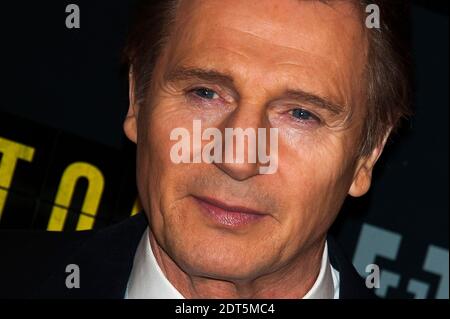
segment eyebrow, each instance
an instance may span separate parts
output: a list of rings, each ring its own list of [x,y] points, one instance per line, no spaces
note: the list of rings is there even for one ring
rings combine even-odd
[[[227,74],[211,69],[191,68],[179,67],[165,75],[165,80],[169,82],[182,81],[197,79],[202,81],[221,84],[227,87],[239,96],[238,92],[234,84],[233,77]],[[327,110],[336,115],[338,115],[346,110],[343,105],[333,102],[326,98],[316,94],[299,89],[288,89],[281,96],[281,98],[287,98],[299,101],[305,103],[309,103],[323,109]],[[279,100],[280,98],[275,99]]]
[[[215,70],[192,68],[179,67],[165,75],[165,80],[169,82],[188,80],[195,79],[202,80],[208,82],[220,83],[226,86],[235,90],[233,78],[229,75]]]
[[[301,90],[287,90],[284,96],[288,98],[298,100],[303,102],[312,104],[320,108],[327,110],[336,115],[342,114],[345,110],[345,107],[337,103],[333,102],[328,99],[313,93],[308,92]]]

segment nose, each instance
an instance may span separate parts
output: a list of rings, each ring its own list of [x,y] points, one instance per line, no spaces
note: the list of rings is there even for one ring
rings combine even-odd
[[[264,110],[253,105],[241,106],[237,108],[221,123],[223,153],[221,163],[214,163],[219,169],[234,179],[239,181],[243,181],[259,174],[258,149],[258,128],[262,128],[266,129],[267,123],[266,123]]]

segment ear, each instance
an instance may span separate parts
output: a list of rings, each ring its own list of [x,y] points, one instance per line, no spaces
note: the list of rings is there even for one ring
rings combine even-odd
[[[123,124],[123,127],[125,134],[132,142],[137,143],[137,129],[138,107],[135,97],[135,83],[132,68],[130,68],[129,75],[129,109]]]
[[[392,129],[389,129],[382,142],[376,147],[375,147],[370,155],[362,157],[358,160],[357,166],[351,186],[348,193],[354,197],[358,197],[364,195],[370,189],[373,169],[383,150]]]

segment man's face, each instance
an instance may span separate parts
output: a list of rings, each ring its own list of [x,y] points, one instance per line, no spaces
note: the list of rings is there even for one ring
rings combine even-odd
[[[226,280],[249,280],[279,270],[323,244],[325,234],[335,218],[347,194],[360,195],[367,191],[372,163],[358,157],[358,145],[364,117],[364,67],[366,63],[367,44],[362,24],[364,20],[350,1],[334,1],[327,4],[317,1],[285,0],[281,1],[201,0],[181,2],[174,31],[155,68],[147,105],[139,106],[132,104],[125,128],[127,135],[138,143],[137,180],[142,204],[148,215],[154,236],[166,253],[187,273]],[[171,130],[185,127],[192,135],[193,120],[201,120],[202,128],[217,127],[223,132],[225,128],[278,128],[278,168],[274,174],[259,174],[258,164],[200,163],[173,163],[169,153],[176,142],[170,139]],[[253,213],[244,215],[244,208]]]

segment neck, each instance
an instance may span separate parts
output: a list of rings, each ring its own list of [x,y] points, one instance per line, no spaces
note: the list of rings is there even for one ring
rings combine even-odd
[[[187,299],[209,298],[234,299],[242,298],[247,299],[253,298],[260,299],[302,298],[311,288],[316,280],[320,270],[323,251],[325,243],[325,236],[312,245],[305,251],[299,253],[295,256],[289,262],[270,272],[245,280],[225,280],[192,275],[180,268],[161,247],[152,233],[153,232],[149,232],[151,248],[159,266],[166,277],[177,290]]]

